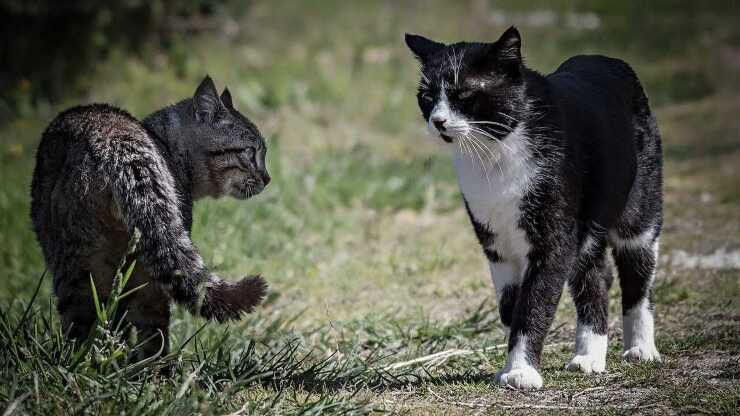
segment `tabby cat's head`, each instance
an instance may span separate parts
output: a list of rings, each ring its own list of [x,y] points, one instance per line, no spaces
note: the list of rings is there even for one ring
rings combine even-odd
[[[416,35],[406,34],[405,40],[410,49],[421,63],[421,79],[417,93],[418,103],[429,130],[434,136],[438,136],[448,143],[474,135],[483,138],[504,139],[517,125],[517,116],[526,105],[522,72],[523,66],[520,50],[521,40],[517,28],[511,27],[494,43],[475,43],[463,42],[447,45]]]
[[[191,134],[195,137],[196,145],[191,157],[198,158],[194,161],[194,170],[196,194],[202,196],[231,196],[238,199],[247,199],[261,192],[271,180],[265,165],[266,147],[264,139],[255,125],[234,108],[230,93],[226,87],[220,97],[211,78],[207,76],[197,89],[192,100]]]

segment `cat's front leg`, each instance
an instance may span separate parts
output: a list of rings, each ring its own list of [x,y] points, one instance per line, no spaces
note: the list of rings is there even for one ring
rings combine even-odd
[[[572,262],[567,259],[552,257],[548,259],[535,255],[529,255],[530,263],[519,291],[513,314],[511,333],[508,346],[508,355],[505,367],[497,373],[496,380],[498,384],[526,390],[542,388],[543,382],[539,372],[541,355],[545,337],[552,323],[559,300],[562,293],[568,267]]]
[[[497,304],[501,321],[506,336],[509,337],[512,323],[514,308],[516,304],[521,277],[520,269],[513,263],[502,260],[498,255],[493,256],[486,252],[488,256],[491,276],[496,293]]]

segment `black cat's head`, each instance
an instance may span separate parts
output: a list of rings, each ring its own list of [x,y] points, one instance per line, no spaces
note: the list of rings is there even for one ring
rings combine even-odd
[[[199,159],[194,165],[193,177],[199,190],[197,194],[217,197],[228,195],[238,199],[247,199],[261,192],[271,180],[265,165],[266,147],[264,139],[255,125],[234,108],[230,92],[225,88],[220,97],[211,78],[206,76],[197,89],[192,99],[191,113],[191,134],[196,137],[197,150],[193,156]]]
[[[494,43],[473,43],[463,42],[447,45],[416,35],[406,34],[405,41],[421,64],[421,78],[417,96],[419,107],[431,133],[449,143],[474,135],[483,139],[503,139],[517,127],[517,117],[526,105],[521,54],[521,38],[516,28],[511,27]]]

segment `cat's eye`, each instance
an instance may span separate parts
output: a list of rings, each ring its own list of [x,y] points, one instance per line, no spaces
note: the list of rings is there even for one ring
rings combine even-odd
[[[256,164],[255,156],[256,152],[254,148],[248,147],[243,149],[239,152],[235,154],[235,155],[239,162],[244,168],[249,169],[251,166]]]
[[[430,102],[434,100],[433,96],[429,93],[427,92],[425,92],[421,94],[422,99]]]
[[[460,92],[458,96],[461,99],[467,99],[473,96],[474,93],[473,90],[464,90]]]
[[[215,127],[219,129],[226,129],[231,127],[234,123],[230,120],[220,117],[222,118],[218,118],[213,122],[215,123]]]
[[[255,151],[253,148],[249,147],[245,149],[245,153],[247,157],[249,160],[253,160],[255,155]]]

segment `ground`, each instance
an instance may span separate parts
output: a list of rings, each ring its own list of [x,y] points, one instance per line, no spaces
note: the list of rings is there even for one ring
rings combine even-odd
[[[0,350],[0,402],[6,414],[120,413],[151,414],[397,413],[402,414],[592,413],[734,414],[740,404],[740,122],[740,9],[731,2],[634,2],[535,2],[524,7],[517,2],[324,2],[310,6],[296,2],[254,1],[245,14],[221,30],[182,40],[178,53],[149,52],[141,57],[112,53],[90,75],[92,88],[87,96],[28,107],[0,130]],[[403,45],[403,31],[422,33],[443,41],[494,40],[511,23],[522,31],[524,56],[531,67],[547,73],[574,53],[602,53],[628,60],[643,80],[664,138],[666,217],[655,293],[657,342],[664,361],[660,364],[623,363],[618,285],[611,290],[608,373],[589,376],[563,371],[573,348],[575,325],[573,303],[564,295],[543,358],[544,389],[531,393],[495,387],[492,379],[505,360],[505,343],[485,262],[464,212],[449,158],[433,138],[427,137],[415,103],[416,63]],[[233,278],[260,271],[272,285],[268,303],[238,325],[207,325],[179,310],[173,323],[173,355],[138,367],[124,361],[118,341],[102,333],[84,354],[76,352],[60,337],[47,275],[33,297],[44,266],[28,220],[30,178],[37,138],[57,111],[80,102],[104,101],[125,107],[139,117],[188,95],[207,71],[221,87],[228,85],[239,108],[258,125],[268,140],[268,167],[274,180],[263,194],[249,201],[205,200],[196,206],[194,238],[211,268]]]

